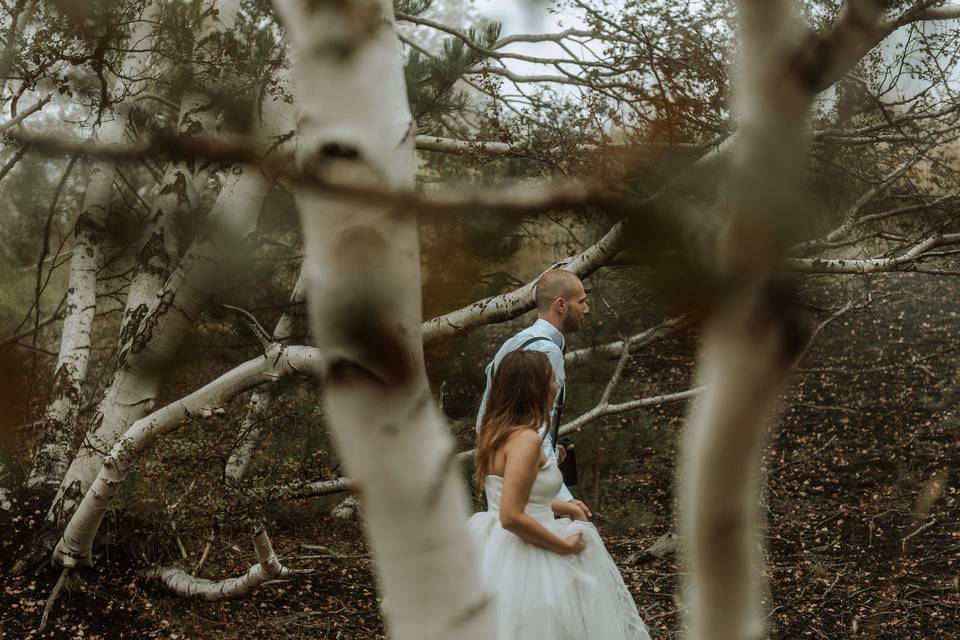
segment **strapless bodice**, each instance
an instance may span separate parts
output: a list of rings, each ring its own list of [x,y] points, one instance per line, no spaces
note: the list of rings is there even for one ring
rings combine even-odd
[[[548,522],[554,519],[551,502],[556,496],[562,484],[562,475],[555,462],[549,461],[539,469],[531,490],[530,496],[524,511],[538,520]],[[488,475],[485,480],[485,493],[489,512],[499,513],[501,504],[503,485],[503,477],[495,475]]]

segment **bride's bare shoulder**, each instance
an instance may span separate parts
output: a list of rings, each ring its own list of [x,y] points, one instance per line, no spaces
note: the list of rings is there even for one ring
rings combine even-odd
[[[504,450],[509,451],[522,452],[535,450],[539,452],[540,446],[540,437],[537,432],[531,429],[521,429],[509,435],[504,444]]]

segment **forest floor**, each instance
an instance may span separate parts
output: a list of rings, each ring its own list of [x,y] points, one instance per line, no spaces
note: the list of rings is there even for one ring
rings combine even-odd
[[[785,412],[772,437],[765,460],[766,482],[761,498],[766,518],[766,618],[772,638],[943,639],[960,638],[960,346],[959,285],[902,274],[852,288],[858,297],[870,288],[873,305],[841,316],[823,330],[784,395]],[[122,554],[123,545],[114,543],[101,550],[95,569],[82,571],[60,598],[46,634],[36,633],[45,599],[58,575],[51,569],[11,577],[12,562],[28,547],[44,506],[22,495],[11,513],[0,515],[0,638],[378,638],[383,634],[371,566],[359,524],[292,510],[270,526],[274,546],[292,568],[313,569],[313,574],[268,587],[238,602],[207,603],[182,600],[136,576],[143,559]],[[657,559],[637,554],[672,529],[674,464],[685,407],[677,404],[604,420],[574,437],[581,480],[573,491],[588,504],[654,638],[680,637],[677,558],[673,554]],[[695,335],[684,333],[643,349],[632,358],[619,397],[636,397],[689,388],[696,345]],[[568,420],[591,404],[612,367],[608,363],[590,370],[570,370]],[[471,434],[470,402],[457,396],[476,393],[474,387],[458,388],[455,379],[446,385],[455,430],[466,443]],[[208,578],[245,572],[252,554],[248,541],[234,540],[232,560],[203,572]],[[115,536],[138,534],[139,521],[119,514],[110,522]],[[525,319],[485,332],[486,347],[491,353],[501,339]],[[627,327],[643,328],[653,323],[652,313],[625,309]],[[836,293],[811,295],[816,305],[838,307],[842,302]],[[587,337],[573,336],[570,348],[583,347]],[[830,313],[821,309],[813,314],[822,320]],[[325,547],[306,550],[303,543]]]

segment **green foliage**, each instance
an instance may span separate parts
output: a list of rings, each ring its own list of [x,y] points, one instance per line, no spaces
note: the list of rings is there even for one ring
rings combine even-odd
[[[432,0],[394,0],[394,10],[396,14],[420,15],[432,6]]]
[[[434,55],[413,49],[406,63],[405,72],[408,96],[412,113],[423,133],[436,133],[442,126],[441,117],[459,112],[467,106],[467,97],[456,85],[466,71],[474,67],[486,57],[482,50],[487,49],[498,40],[501,28],[500,23],[490,23],[481,30],[471,28],[467,32],[469,40],[476,44],[476,48],[469,47],[459,38],[450,38],[444,41],[441,53]]]

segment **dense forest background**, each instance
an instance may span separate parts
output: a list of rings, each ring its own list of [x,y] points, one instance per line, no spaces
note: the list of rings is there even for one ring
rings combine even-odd
[[[423,316],[424,375],[459,453],[472,449],[484,367],[504,338],[533,321],[531,287],[541,272],[555,265],[579,273],[589,290],[591,313],[583,330],[568,338],[566,423],[579,463],[575,496],[587,502],[654,638],[681,637],[688,625],[681,514],[684,438],[698,422],[692,407],[711,385],[700,372],[723,311],[745,291],[777,307],[740,346],[763,362],[765,323],[806,329],[755,401],[758,444],[757,523],[749,542],[758,553],[760,623],[773,638],[951,638],[960,633],[960,444],[958,322],[958,135],[957,6],[944,2],[789,3],[803,28],[787,65],[772,76],[752,64],[747,2],[700,5],[669,1],[520,3],[528,21],[494,22],[485,3],[396,1],[397,73],[368,83],[401,87],[389,103],[356,102],[356,120],[379,113],[370,130],[387,132],[408,110],[414,124],[408,190],[385,168],[374,181],[338,182],[320,170],[349,156],[309,156],[315,105],[296,72],[297,23],[277,16],[295,3],[245,1],[13,0],[2,4],[0,193],[0,636],[15,638],[386,637],[377,554],[341,436],[332,436],[329,379],[314,372],[317,308],[349,307],[354,290],[389,299],[406,267],[384,266],[382,282],[359,269],[327,270],[345,293],[322,297],[302,275],[316,252],[310,187],[353,208],[413,209],[408,231],[419,246],[416,312]],[[747,104],[751,74],[784,79],[784,88],[755,94],[802,96],[753,139]],[[277,356],[260,386],[228,380],[213,401],[182,402],[250,364]],[[166,407],[188,407],[128,458],[118,448]],[[331,122],[366,85],[328,83],[316,72],[315,96],[336,92]],[[467,462],[453,469],[457,498],[483,509]],[[349,65],[356,42],[328,34],[326,54]],[[709,415],[722,415],[722,402],[706,399]],[[792,160],[768,149],[797,148]],[[208,595],[230,587],[231,599]]]

